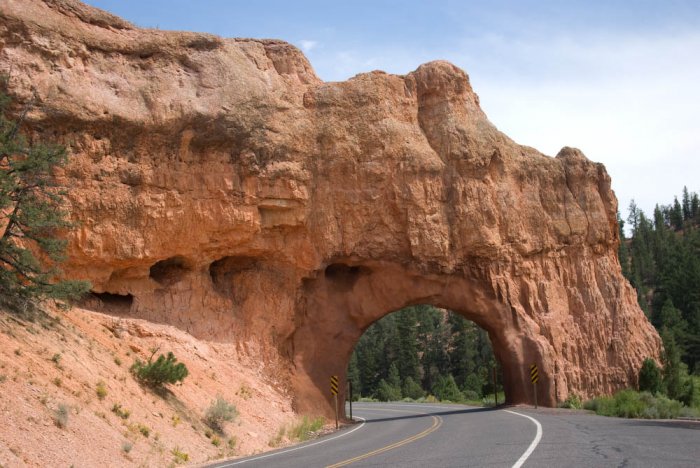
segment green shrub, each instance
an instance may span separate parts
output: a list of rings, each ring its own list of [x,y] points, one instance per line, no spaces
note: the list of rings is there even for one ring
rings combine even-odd
[[[476,391],[470,390],[465,390],[464,392],[463,390],[464,399],[468,401],[477,401],[481,400],[479,395]]]
[[[638,385],[640,392],[646,391],[655,394],[659,393],[662,389],[662,376],[661,371],[654,360],[648,358],[643,361],[640,371]]]
[[[130,414],[130,410],[126,409],[127,408],[122,408],[121,404],[119,404],[115,403],[112,408],[111,411],[122,419],[126,420],[127,419],[129,418]]]
[[[305,415],[302,420],[296,425],[290,428],[287,432],[289,439],[303,441],[307,440],[317,431],[323,427],[324,421],[323,417],[318,417],[312,420]]]
[[[96,386],[96,396],[97,394],[99,400],[104,400],[107,394],[107,390],[104,381],[99,381]]]
[[[386,380],[382,379],[379,383],[376,396],[378,400],[383,401],[397,401],[401,400],[401,389],[398,387],[390,385]]]
[[[640,399],[640,394],[632,390],[624,390],[615,394],[614,399],[615,416],[630,418],[640,418],[648,404]]]
[[[578,395],[574,394],[570,394],[565,401],[558,405],[562,408],[581,409],[583,406],[581,399]]]
[[[145,437],[148,438],[150,434],[150,428],[147,426],[142,424],[138,424],[138,428],[139,432]]]
[[[432,389],[433,394],[442,401],[459,402],[465,398],[460,391],[453,377],[450,373],[447,377],[439,376],[435,384]]]
[[[237,442],[237,438],[234,436],[228,439],[227,444],[227,445],[230,450],[234,450],[236,446]]]
[[[271,447],[275,447],[279,446],[282,442],[286,433],[286,427],[282,426],[283,427],[280,427],[276,435],[269,440],[268,445]]]
[[[670,399],[662,395],[655,396],[648,392],[637,392],[633,390],[623,390],[610,397],[601,397],[588,401],[584,404],[584,408],[595,412],[600,415],[607,416],[633,418],[660,419],[668,419],[675,418],[681,415],[683,407],[682,403],[678,401]]]
[[[130,369],[135,378],[145,384],[152,387],[159,387],[167,383],[175,383],[183,380],[188,375],[188,371],[186,367],[183,363],[178,363],[172,352],[168,352],[166,356],[162,354],[154,361],[152,361],[153,354],[146,363],[138,359],[134,363]]]
[[[233,421],[238,413],[235,405],[228,403],[225,399],[219,396],[212,403],[206,411],[204,419],[205,423],[212,429],[220,433],[223,433],[223,424],[226,422]]]
[[[426,394],[421,387],[413,378],[409,376],[405,380],[403,384],[402,391],[403,397],[412,399],[414,400],[422,397]]]
[[[173,461],[177,464],[185,463],[185,462],[189,461],[189,456],[187,453],[183,452],[178,448],[180,447],[175,447],[171,452],[174,458]]]
[[[57,408],[54,413],[54,423],[60,428],[65,428],[67,425],[70,411],[70,407],[64,404],[59,404]]]

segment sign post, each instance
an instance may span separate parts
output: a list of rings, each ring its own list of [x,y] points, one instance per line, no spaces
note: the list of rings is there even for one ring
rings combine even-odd
[[[335,419],[336,425],[337,430],[339,426],[338,417],[338,397],[337,399],[338,391],[338,375],[332,375],[330,379],[330,385],[331,393],[333,394],[334,398]]]
[[[534,405],[536,409],[538,407],[537,402],[537,383],[539,379],[538,370],[538,369],[537,365],[533,363],[530,367],[530,378],[533,385],[534,401]]]
[[[349,411],[351,421],[353,419],[352,412],[352,404],[353,398],[352,387],[352,383],[349,379],[348,381],[348,385],[349,389],[348,395],[349,393]]]

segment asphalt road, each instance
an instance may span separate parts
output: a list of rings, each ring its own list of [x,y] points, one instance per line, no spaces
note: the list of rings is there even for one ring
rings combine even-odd
[[[486,409],[455,405],[384,403],[358,403],[353,405],[353,414],[359,422],[340,431],[306,443],[255,456],[215,464],[210,467],[339,467],[343,466],[388,467],[466,467],[470,466],[531,467],[700,467],[700,422],[636,420],[603,417],[565,410],[517,408]]]

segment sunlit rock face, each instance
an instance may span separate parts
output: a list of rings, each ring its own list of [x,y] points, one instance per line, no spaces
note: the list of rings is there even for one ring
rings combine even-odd
[[[643,358],[660,356],[660,339],[637,305],[635,293],[622,276],[618,259],[617,203],[604,167],[585,158],[579,150],[565,147],[554,159],[514,142],[488,122],[465,72],[446,62],[431,62],[402,77],[373,71],[339,83],[322,83],[299,50],[281,41],[219,38],[211,35],[139,29],[125,21],[72,0],[3,0],[0,4],[0,70],[11,73],[11,89],[19,103],[34,102],[25,122],[33,137],[58,140],[70,148],[70,166],[56,176],[69,188],[70,211],[78,226],[69,234],[68,276],[91,280],[94,293],[85,304],[98,310],[173,324],[201,337],[239,343],[241,349],[260,357],[261,371],[286,383],[299,411],[331,413],[328,377],[343,375],[353,347],[364,330],[382,316],[410,304],[427,303],[457,311],[487,330],[503,369],[507,398],[514,404],[533,400],[528,368],[534,362],[540,367],[539,402],[550,406],[572,394],[587,397],[634,385]]]

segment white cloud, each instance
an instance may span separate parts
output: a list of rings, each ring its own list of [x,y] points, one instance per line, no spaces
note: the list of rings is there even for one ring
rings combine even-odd
[[[301,40],[299,42],[302,50],[306,53],[310,52],[312,50],[318,46],[318,42],[317,41],[309,40]]]
[[[700,169],[697,109],[700,104],[700,63],[695,58],[700,47],[700,33],[687,33],[675,36],[653,37],[608,37],[574,42],[564,39],[538,43],[508,44],[516,61],[509,61],[505,73],[492,73],[493,69],[503,65],[482,63],[472,75],[474,86],[489,117],[498,127],[517,141],[537,148],[547,154],[553,155],[564,145],[580,147],[590,159],[604,163],[611,175],[623,217],[632,198],[650,215],[655,203],[669,203],[685,184],[692,191],[700,190],[697,179]],[[499,46],[496,54],[507,54]]]

